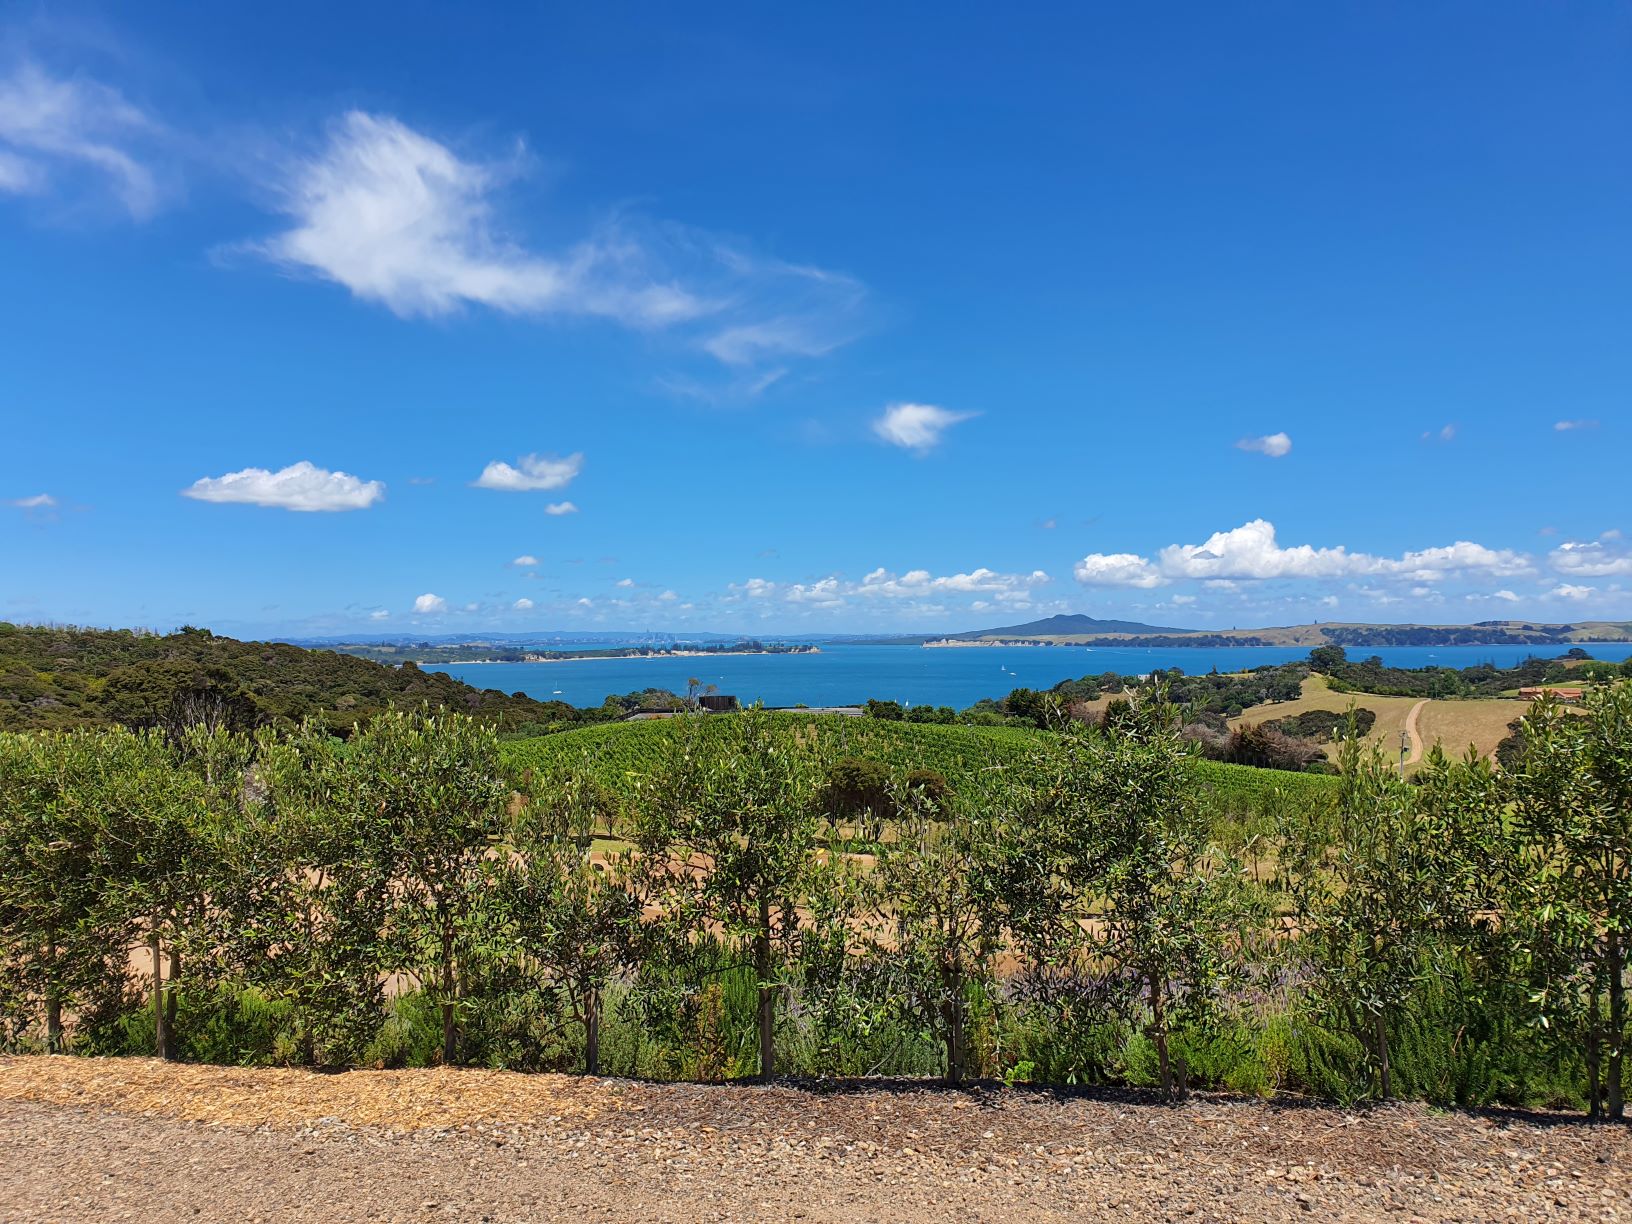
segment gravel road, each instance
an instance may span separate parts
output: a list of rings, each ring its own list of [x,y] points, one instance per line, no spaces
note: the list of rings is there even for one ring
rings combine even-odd
[[[993,1088],[954,1093],[914,1084],[806,1088],[661,1085],[476,1071],[310,1073],[170,1066],[145,1060],[0,1059],[0,1221],[338,1221],[943,1221],[1186,1220],[1632,1220],[1632,1132],[1543,1115],[1447,1114],[1409,1105],[1354,1112],[1207,1097],[1169,1108],[1131,1094],[1068,1096]]]

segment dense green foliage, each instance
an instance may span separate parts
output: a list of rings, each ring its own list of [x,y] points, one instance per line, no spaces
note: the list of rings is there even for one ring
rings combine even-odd
[[[0,1015],[5,1046],[337,1065],[429,1062],[610,1069],[650,1075],[901,1072],[1056,1081],[1297,1090],[1344,1098],[1409,1094],[1446,1102],[1570,1103],[1619,1118],[1627,1034],[1625,930],[1632,919],[1632,682],[1599,687],[1571,717],[1546,701],[1531,708],[1512,769],[1433,753],[1410,785],[1353,737],[1342,743],[1340,777],[1229,771],[1200,761],[1159,689],[1092,725],[1072,721],[1054,732],[749,712],[586,730],[502,746],[494,727],[458,713],[385,711],[344,742],[315,722],[243,736],[204,720],[173,730],[0,733]],[[1209,785],[1208,777],[1272,779],[1245,790]]]
[[[507,731],[540,731],[584,721],[584,714],[568,705],[473,688],[445,674],[423,671],[410,663],[394,668],[348,655],[277,643],[240,641],[189,628],[165,636],[130,631],[18,626],[0,622],[0,730],[59,729],[91,725],[173,728],[202,720],[246,731],[265,723],[290,727],[311,716],[341,735],[383,710],[428,705],[474,715]]]
[[[1527,686],[1573,684],[1593,680],[1610,680],[1632,674],[1629,665],[1590,659],[1579,647],[1555,659],[1530,658],[1509,669],[1483,664],[1463,668],[1431,667],[1405,669],[1386,666],[1377,655],[1356,661],[1349,659],[1341,647],[1319,647],[1310,655],[1313,669],[1326,674],[1330,687],[1339,692],[1359,692],[1428,698],[1493,697]]]

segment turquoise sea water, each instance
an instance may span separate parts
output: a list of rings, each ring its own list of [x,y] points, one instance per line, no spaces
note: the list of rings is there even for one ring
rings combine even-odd
[[[690,676],[748,703],[758,700],[772,706],[857,704],[871,697],[962,708],[984,697],[1000,698],[1016,687],[1048,688],[1060,680],[1104,673],[1138,674],[1177,667],[1190,674],[1237,670],[1307,658],[1303,648],[1169,648],[1165,649],[1060,647],[925,648],[914,646],[824,645],[820,653],[640,659],[605,659],[536,663],[451,664],[434,666],[476,687],[523,693],[542,700],[557,698],[578,706],[597,705],[607,696],[652,687],[684,692]],[[1410,668],[1431,665],[1462,667],[1488,662],[1508,667],[1534,654],[1557,655],[1561,649],[1516,646],[1354,648],[1348,652],[1353,659],[1377,655],[1390,665]],[[1632,657],[1632,643],[1585,646],[1595,658],[1618,661]]]

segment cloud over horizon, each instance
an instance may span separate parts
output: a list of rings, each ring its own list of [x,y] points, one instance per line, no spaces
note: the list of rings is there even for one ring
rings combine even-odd
[[[1228,531],[1215,532],[1202,544],[1166,546],[1154,560],[1136,553],[1088,554],[1073,567],[1078,581],[1086,585],[1151,588],[1182,579],[1218,580],[1325,579],[1375,575],[1430,583],[1451,574],[1474,573],[1493,576],[1509,576],[1533,572],[1529,556],[1512,550],[1493,549],[1467,541],[1405,553],[1396,559],[1349,551],[1343,546],[1319,548],[1308,545],[1281,547],[1273,523],[1258,518]]]

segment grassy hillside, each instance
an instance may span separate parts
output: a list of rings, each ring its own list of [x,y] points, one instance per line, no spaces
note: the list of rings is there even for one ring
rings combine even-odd
[[[939,771],[955,789],[966,793],[975,789],[981,772],[1009,766],[1040,747],[1051,733],[1021,728],[918,724],[842,716],[784,714],[789,735],[814,752],[818,744],[836,755],[851,755],[878,761],[898,775],[919,768]],[[617,793],[630,794],[639,778],[661,769],[676,736],[695,727],[705,742],[725,729],[720,716],[697,720],[658,720],[607,724],[511,742],[503,747],[507,758],[516,765],[539,768],[568,767],[588,770],[605,786]],[[1246,805],[1277,791],[1289,796],[1327,796],[1335,790],[1335,778],[1202,761],[1198,763],[1205,784],[1218,801]]]
[[[267,723],[288,724],[314,714],[341,732],[387,707],[428,704],[478,715],[511,730],[555,724],[579,717],[571,707],[469,686],[439,672],[424,672],[411,665],[396,668],[327,650],[309,650],[286,644],[240,641],[193,628],[169,635],[54,627],[22,627],[0,622],[0,730],[46,729],[118,723],[135,726],[165,725],[207,712],[243,729]]]

